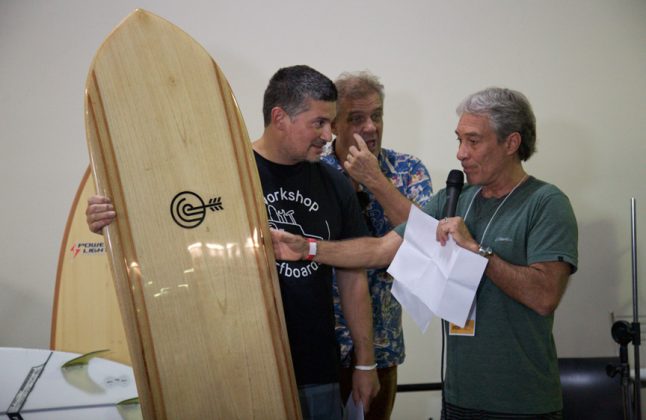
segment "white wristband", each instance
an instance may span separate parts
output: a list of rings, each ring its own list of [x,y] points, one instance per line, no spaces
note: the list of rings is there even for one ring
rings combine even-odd
[[[376,369],[377,365],[377,363],[375,363],[371,365],[356,365],[353,367],[357,370],[366,371],[370,371]]]
[[[309,247],[308,254],[306,258],[306,260],[310,261],[313,260],[317,253],[317,242],[316,240],[311,238],[307,238],[308,243]]]

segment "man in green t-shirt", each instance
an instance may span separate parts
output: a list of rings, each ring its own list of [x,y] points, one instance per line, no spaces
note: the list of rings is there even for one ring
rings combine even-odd
[[[552,335],[553,315],[564,293],[569,277],[577,268],[577,224],[568,198],[556,187],[528,175],[521,164],[535,152],[536,132],[535,117],[527,98],[519,92],[507,89],[490,88],[468,96],[458,107],[459,122],[455,131],[459,144],[457,156],[467,177],[468,185],[459,197],[456,216],[442,219],[446,193],[443,189],[422,210],[440,220],[435,239],[444,245],[450,235],[459,246],[478,253],[489,260],[476,295],[474,319],[465,331],[448,325],[446,382],[444,392],[443,418],[561,418],[562,403],[555,345]],[[336,242],[319,242],[314,260],[339,267],[382,267],[391,262],[401,243],[405,225],[380,238],[365,238]],[[274,231],[272,235],[277,259],[312,259],[309,244],[301,237]]]

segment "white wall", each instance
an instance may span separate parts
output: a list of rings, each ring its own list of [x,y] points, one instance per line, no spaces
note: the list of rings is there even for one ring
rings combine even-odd
[[[610,313],[631,315],[629,197],[637,197],[641,278],[645,277],[644,189],[646,144],[646,3],[642,0],[501,1],[375,0],[311,2],[288,0],[278,2],[191,0],[182,1],[0,0],[0,317],[0,346],[47,347],[58,252],[69,207],[88,161],[84,135],[83,92],[86,74],[94,53],[113,27],[136,7],[143,7],[177,24],[202,44],[222,67],[236,95],[252,138],[261,134],[261,96],[269,78],[278,67],[306,63],[334,78],[342,71],[368,69],[381,76],[387,91],[384,145],[420,156],[430,168],[436,189],[442,186],[449,170],[459,166],[455,158],[455,106],[466,94],[493,84],[522,90],[534,105],[538,121],[538,154],[526,165],[531,173],[561,187],[570,197],[578,219],[580,231],[580,266],[557,312],[555,336],[561,356],[599,356],[616,354],[616,346],[610,337]],[[422,337],[407,319],[408,362],[401,368],[400,383],[437,381],[439,377],[439,329],[437,323]],[[436,399],[428,393],[400,395],[395,418],[439,418]]]

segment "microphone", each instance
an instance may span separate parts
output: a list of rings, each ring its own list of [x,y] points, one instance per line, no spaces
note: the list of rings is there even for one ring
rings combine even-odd
[[[445,217],[453,217],[455,216],[458,199],[464,184],[464,175],[462,171],[454,169],[449,172],[446,183],[446,201],[444,211]]]

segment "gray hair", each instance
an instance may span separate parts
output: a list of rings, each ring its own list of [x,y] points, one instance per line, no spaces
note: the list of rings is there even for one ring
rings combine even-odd
[[[510,89],[491,87],[470,95],[460,103],[456,110],[458,116],[464,113],[488,116],[490,123],[500,142],[504,141],[511,133],[518,132],[521,137],[521,143],[518,150],[518,157],[523,161],[528,160],[534,153],[536,149],[536,120],[531,106],[526,96],[520,92]]]
[[[334,82],[338,92],[338,100],[340,102],[346,99],[362,99],[372,93],[378,93],[382,104],[383,104],[385,96],[383,83],[381,84],[378,77],[368,71],[359,71],[357,72],[345,72],[339,75],[339,77]]]

